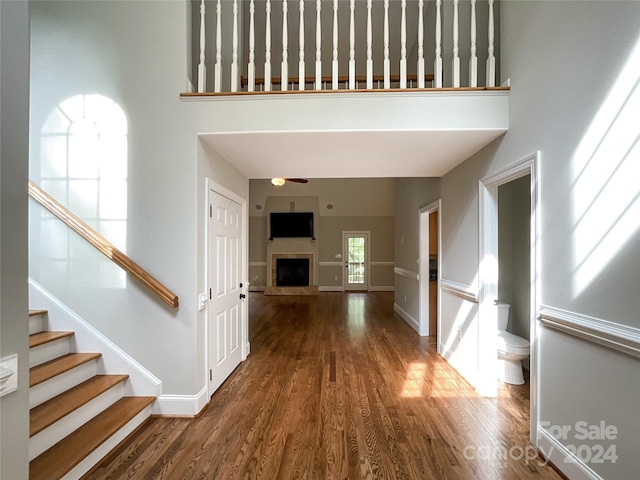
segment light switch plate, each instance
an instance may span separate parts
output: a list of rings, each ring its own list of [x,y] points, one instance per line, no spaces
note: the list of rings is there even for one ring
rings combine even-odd
[[[0,359],[0,397],[16,390],[17,390],[18,368],[18,355],[14,354]]]
[[[198,299],[198,310],[201,311],[207,308],[207,294],[205,293],[200,293]]]

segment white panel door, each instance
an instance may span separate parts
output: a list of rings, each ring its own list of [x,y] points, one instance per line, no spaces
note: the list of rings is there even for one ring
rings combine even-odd
[[[244,297],[241,282],[241,269],[242,209],[241,205],[210,189],[209,194],[209,233],[208,237],[209,279],[208,339],[209,395],[215,391],[242,361],[242,350],[241,346]]]

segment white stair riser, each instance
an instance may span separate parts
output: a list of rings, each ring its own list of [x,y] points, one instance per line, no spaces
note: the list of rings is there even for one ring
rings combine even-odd
[[[30,438],[29,453],[29,460],[32,460],[61,440],[96,416],[125,395],[123,381],[84,405],[32,437]]]
[[[153,403],[144,409],[112,436],[89,455],[81,462],[64,476],[63,475],[62,480],[75,480],[79,479],[108,454],[112,450],[139,426],[152,414],[153,408]]]
[[[31,367],[36,366],[66,354],[70,353],[70,337],[66,337],[43,344],[29,349],[29,366]]]
[[[41,332],[45,330],[46,320],[46,314],[38,314],[40,315],[29,316],[29,335]]]
[[[78,384],[83,382],[94,376],[98,373],[97,360],[93,360],[79,366],[50,379],[29,389],[29,408],[32,408],[54,397]]]

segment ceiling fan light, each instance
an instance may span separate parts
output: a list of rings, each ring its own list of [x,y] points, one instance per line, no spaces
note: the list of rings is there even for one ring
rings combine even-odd
[[[285,179],[283,178],[273,178],[272,177],[271,182],[274,186],[279,187],[283,186],[285,183]]]

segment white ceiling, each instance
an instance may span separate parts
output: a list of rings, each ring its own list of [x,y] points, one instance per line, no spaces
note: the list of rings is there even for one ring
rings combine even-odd
[[[494,129],[399,131],[279,132],[233,132],[202,134],[200,138],[250,179],[278,177],[325,178],[402,177],[440,177],[504,133],[505,129]]]

